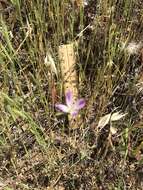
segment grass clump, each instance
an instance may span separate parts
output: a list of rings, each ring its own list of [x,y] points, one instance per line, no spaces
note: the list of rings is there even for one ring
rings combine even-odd
[[[38,0],[24,1],[16,0],[6,1],[0,0],[0,188],[5,189],[40,189],[44,190],[49,189],[88,189],[134,189],[142,189],[143,179],[142,163],[143,147],[143,98],[143,77],[142,73],[143,65],[143,51],[142,47],[143,25],[142,20],[143,6],[140,0],[135,1],[129,0],[114,1],[100,0],[102,1],[88,0],[84,6],[79,6],[81,1],[59,0]],[[71,129],[68,122],[67,115],[59,113],[55,108],[55,104],[63,101],[63,82],[61,77],[60,62],[58,52],[59,46],[71,43],[75,43],[76,59],[76,68],[78,79],[78,87],[79,95],[85,98],[86,102],[86,106],[81,112],[82,121],[76,129]],[[99,126],[99,122],[103,117],[110,113],[112,114],[117,112],[126,113],[125,117],[117,121],[111,121],[111,117],[104,127]],[[50,64],[52,59],[52,67]]]

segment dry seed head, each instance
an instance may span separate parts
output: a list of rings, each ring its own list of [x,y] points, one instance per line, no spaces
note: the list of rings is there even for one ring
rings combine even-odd
[[[135,42],[131,42],[127,45],[127,47],[125,43],[122,44],[122,49],[126,49],[125,50],[129,55],[133,55],[138,54],[142,47],[143,47],[143,43],[141,42],[137,43]]]

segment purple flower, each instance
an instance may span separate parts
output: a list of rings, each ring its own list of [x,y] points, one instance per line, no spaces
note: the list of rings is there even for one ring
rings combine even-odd
[[[85,101],[84,99],[80,99],[76,101],[74,101],[72,92],[69,90],[66,92],[65,98],[66,96],[66,105],[62,104],[57,104],[54,106],[63,112],[65,113],[69,113],[72,117],[78,116],[77,115],[80,109],[82,109],[85,105]]]

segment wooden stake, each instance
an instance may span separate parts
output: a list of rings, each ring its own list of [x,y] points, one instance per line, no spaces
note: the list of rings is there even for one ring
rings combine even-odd
[[[65,93],[69,88],[73,93],[74,98],[76,98],[78,97],[77,82],[77,76],[75,67],[76,65],[76,60],[74,50],[74,45],[72,42],[71,44],[63,45],[62,44],[59,48],[59,56],[61,63],[61,72],[63,81],[64,89]]]
[[[77,75],[75,67],[76,67],[76,58],[74,50],[74,43],[72,43],[65,45],[61,45],[59,48],[59,56],[61,63],[61,71],[63,82],[64,87],[64,91],[66,94],[67,90],[71,90],[73,94],[73,98],[76,99],[77,99],[78,95],[77,82]],[[73,121],[69,116],[69,120],[70,126],[74,127],[74,128],[78,126],[79,120],[79,116],[78,119],[77,119]]]

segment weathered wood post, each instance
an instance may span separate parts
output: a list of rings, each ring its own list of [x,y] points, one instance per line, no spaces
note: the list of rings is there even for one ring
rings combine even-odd
[[[61,67],[62,80],[63,80],[64,93],[65,93],[69,90],[71,90],[73,94],[73,98],[76,99],[78,96],[77,80],[76,65],[76,58],[74,48],[74,43],[70,43],[68,44],[59,46],[59,56]],[[76,128],[78,126],[79,118],[78,116],[74,121],[69,115],[69,123],[72,128]]]

